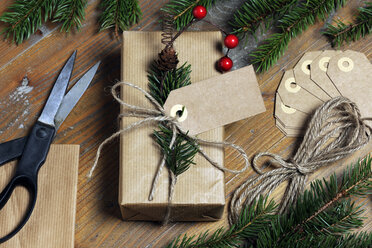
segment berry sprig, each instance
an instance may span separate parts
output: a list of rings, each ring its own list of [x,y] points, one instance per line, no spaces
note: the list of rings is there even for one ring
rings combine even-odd
[[[226,32],[221,28],[214,24],[210,22],[207,22],[215,26],[219,29],[226,35],[224,40],[224,44],[228,49],[226,53],[223,57],[219,59],[218,64],[218,68],[223,72],[225,72],[230,71],[233,66],[233,61],[228,56],[229,50],[234,48],[238,46],[239,42],[239,40],[237,36],[232,34],[229,34]],[[195,6],[192,12],[194,19],[193,23],[197,21],[201,21],[207,14],[207,11],[205,7],[201,5],[197,5],[199,6]]]
[[[191,26],[195,23],[199,21],[203,21],[208,23],[218,28],[225,36],[224,41],[224,45],[228,48],[226,53],[223,57],[219,59],[217,64],[218,68],[221,72],[225,72],[230,71],[233,66],[233,61],[228,56],[229,51],[234,48],[238,46],[239,40],[237,36],[232,34],[228,33],[220,27],[208,21],[202,20],[207,16],[207,11],[205,7],[201,5],[197,5],[199,6],[195,6],[192,12],[194,19],[180,30],[180,31],[173,36],[173,23],[168,20],[173,20],[172,16],[167,15],[164,23],[167,24],[162,35],[163,37],[162,42],[167,46],[163,50],[159,55],[160,56],[160,60],[167,64],[171,58],[175,57],[174,61],[178,61],[176,57],[176,54],[173,48],[173,44],[176,39],[185,31]],[[172,54],[168,53],[173,50]]]

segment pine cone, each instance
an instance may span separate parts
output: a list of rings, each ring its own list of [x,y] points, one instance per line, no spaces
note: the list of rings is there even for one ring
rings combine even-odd
[[[168,71],[177,68],[177,65],[179,62],[176,52],[173,47],[165,47],[158,55],[159,57],[157,61],[157,65],[158,69],[164,71]]]

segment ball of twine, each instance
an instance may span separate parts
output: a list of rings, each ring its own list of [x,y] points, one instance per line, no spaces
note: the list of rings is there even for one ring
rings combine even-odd
[[[326,102],[317,109],[309,123],[303,140],[294,157],[288,160],[283,159],[281,156],[267,152],[260,153],[255,156],[252,163],[253,167],[259,175],[249,179],[236,189],[232,198],[230,205],[230,211],[229,220],[231,224],[236,223],[243,208],[259,198],[259,196],[269,194],[283,182],[288,180],[288,185],[282,198],[279,208],[279,213],[285,213],[295,202],[299,194],[303,192],[308,175],[320,168],[339,160],[360,149],[370,141],[372,128],[366,124],[366,120],[371,120],[371,118],[362,118],[359,110],[355,103],[344,97],[340,96],[332,99]],[[260,157],[267,157],[271,158],[270,163],[279,167],[264,173],[257,164]]]

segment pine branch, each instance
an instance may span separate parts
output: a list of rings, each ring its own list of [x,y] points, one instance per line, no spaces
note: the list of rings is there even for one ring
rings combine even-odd
[[[103,9],[103,13],[101,15],[100,20],[101,26],[100,30],[106,30],[104,29],[114,28],[116,36],[120,35],[119,34],[119,30],[123,31],[127,29],[138,22],[142,14],[139,5],[138,0],[102,0],[101,7]]]
[[[184,248],[195,247],[239,247],[245,239],[252,239],[256,237],[260,231],[264,229],[270,222],[274,214],[276,207],[275,203],[272,200],[268,202],[267,198],[260,197],[258,201],[253,203],[242,211],[238,222],[230,228],[228,229],[221,228],[210,235],[208,231],[201,233],[198,237],[185,235],[181,238],[179,237],[168,244],[167,248],[175,248],[180,247]]]
[[[159,127],[160,131],[155,130],[154,135],[159,146],[162,148],[163,152],[166,156],[166,166],[177,176],[188,170],[191,164],[195,164],[193,160],[198,151],[198,144],[193,140],[181,134],[177,135],[173,148],[171,150],[169,147],[173,134],[171,129],[160,123]]]
[[[17,0],[7,9],[9,10],[0,16],[0,21],[8,24],[2,31],[6,39],[10,37],[17,45],[27,39],[41,27],[42,23],[52,18],[54,22],[62,22],[61,31],[69,32],[73,28],[80,28],[85,17],[85,11],[87,4],[87,0]],[[141,11],[137,0],[102,0],[101,6],[103,10],[100,20],[101,26],[100,30],[108,29],[113,27],[117,36],[119,31],[126,29],[138,22],[141,16]]]
[[[343,200],[334,204],[329,210],[325,211],[325,210],[315,218],[302,224],[300,229],[293,228],[297,220],[292,218],[291,216],[282,216],[272,223],[270,229],[267,229],[258,235],[257,247],[289,247],[294,243],[304,245],[309,238],[315,239],[320,235],[341,236],[345,233],[349,233],[353,229],[361,227],[363,223],[362,219],[360,215],[363,211],[348,199],[349,200]]]
[[[371,162],[371,158],[367,158],[356,165],[348,168],[344,171],[340,185],[338,185],[336,176],[332,175],[328,181],[315,180],[311,185],[310,189],[304,192],[288,215],[283,215],[271,224],[272,225],[259,235],[257,243],[262,247],[268,247],[276,245],[285,246],[295,242],[297,243],[308,238],[309,235],[315,238],[320,234],[319,230],[323,230],[330,235],[338,236],[362,225],[362,221],[359,216],[361,213],[360,206],[356,206],[345,198],[354,195],[362,196],[369,193],[372,189],[372,184],[370,180],[372,177]]]
[[[191,164],[194,164],[193,160],[199,149],[198,144],[193,140],[181,134],[178,133],[173,149],[168,148],[172,139],[173,133],[171,129],[165,123],[159,125],[159,130],[154,130],[154,136],[157,143],[161,148],[164,155],[166,155],[166,166],[177,176],[183,173],[189,168]],[[191,72],[191,65],[184,64],[178,68],[166,71],[159,69],[156,62],[151,69],[148,76],[150,93],[161,105],[163,105],[171,91],[191,84],[190,76]]]
[[[343,201],[330,211],[327,213],[327,219],[333,219],[331,225],[325,226],[321,223],[317,223],[318,219],[312,223],[315,227],[320,226],[319,231],[315,231],[315,235],[320,235],[324,233],[333,234],[341,234],[348,231],[349,229],[361,227],[363,225],[363,221],[360,215],[365,211],[361,207],[361,205],[355,207],[355,203],[350,201],[350,199]]]
[[[370,247],[372,239],[371,233],[348,234],[353,229],[362,226],[361,206],[357,206],[347,197],[354,196],[364,196],[372,191],[372,172],[371,167],[372,159],[369,157],[344,171],[339,186],[335,175],[331,176],[329,180],[317,180],[312,183],[310,189],[305,191],[303,195],[299,197],[289,214],[281,215],[274,214],[276,207],[272,201],[266,204],[267,198],[261,198],[258,202],[246,207],[240,216],[239,221],[227,229],[219,229],[210,236],[206,231],[197,237],[185,235],[176,239],[167,246],[168,248],[211,247],[239,247],[244,240],[247,247],[322,247],[326,248],[333,247]]]
[[[157,68],[158,67],[153,65],[148,75],[150,94],[163,106],[169,94],[172,90],[180,88],[191,84],[190,76],[191,72],[191,65],[187,65],[186,63],[178,68],[170,70],[165,72]],[[163,82],[162,92],[160,91],[160,87],[162,80]]]
[[[18,44],[22,43],[24,40],[29,38],[31,34],[35,33],[42,24],[42,22],[50,18],[56,6],[56,0],[18,0],[9,7],[7,12],[3,13],[0,17],[0,21],[9,25],[3,29],[1,33],[5,35],[5,39],[6,38],[12,37],[12,41]]]
[[[346,24],[341,21],[337,21],[336,26],[329,24],[328,23],[327,30],[323,33],[328,36],[331,41],[333,46],[337,46],[339,47],[345,42],[349,43],[353,41],[359,40],[360,38],[364,37],[372,32],[372,2],[366,2],[364,7],[358,8],[358,14],[355,23]]]
[[[233,33],[239,34],[246,33],[250,33],[254,34],[259,27],[262,22],[267,30],[269,25],[273,23],[274,19],[278,19],[281,17],[297,3],[297,0],[247,0],[237,11],[234,15],[233,19],[230,23],[233,28]]]
[[[372,243],[372,233],[361,232],[363,233],[349,234],[341,236],[337,236],[322,234],[318,235],[315,239],[313,236],[309,236],[301,242],[297,243],[292,243],[287,246],[288,248],[295,247],[299,247],[303,248],[308,247],[329,248],[333,247],[342,248],[352,248],[371,247]]]
[[[309,0],[295,7],[286,14],[279,22],[278,28],[280,29],[279,33],[274,34],[258,47],[258,49],[252,53],[253,62],[257,67],[257,71],[266,71],[277,62],[277,61],[283,54],[287,48],[290,40],[300,34],[310,26],[315,23],[316,19],[323,20],[327,17],[330,12],[341,6],[343,6],[346,0]]]
[[[56,10],[53,17],[53,22],[62,22],[61,31],[68,32],[73,28],[76,27],[76,29],[80,29],[82,22],[85,18],[85,11],[87,4],[87,0],[60,0],[57,5]]]
[[[192,11],[195,6],[200,5],[201,5],[208,9],[211,5],[215,3],[217,0],[171,0],[170,2],[165,5],[162,9],[162,11],[171,15],[174,16],[174,22],[177,30],[181,30],[181,29],[189,24],[193,19]]]

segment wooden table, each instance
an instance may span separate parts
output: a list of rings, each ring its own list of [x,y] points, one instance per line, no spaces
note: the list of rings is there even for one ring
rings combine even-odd
[[[92,180],[88,181],[86,176],[92,164],[98,145],[107,137],[117,129],[119,108],[110,95],[109,88],[120,76],[120,53],[121,41],[117,39],[108,31],[97,32],[98,5],[100,1],[89,0],[86,15],[86,20],[80,32],[69,34],[60,33],[58,24],[47,23],[26,42],[18,46],[5,41],[0,41],[0,114],[1,118],[0,129],[0,142],[26,135],[36,119],[46,99],[60,69],[73,50],[77,49],[78,53],[73,77],[74,81],[83,74],[86,69],[101,60],[102,64],[90,88],[60,129],[55,144],[81,144],[77,205],[75,246],[80,248],[101,247],[158,247],[165,244],[178,235],[184,232],[195,234],[207,229],[213,229],[226,224],[226,217],[221,221],[210,223],[174,223],[164,226],[147,222],[125,222],[121,220],[117,199],[118,191],[118,142],[113,142],[104,149],[104,154]],[[286,156],[292,153],[298,145],[300,139],[286,138],[275,126],[273,115],[274,94],[284,70],[292,68],[305,52],[332,48],[327,40],[320,32],[324,27],[324,23],[317,23],[297,38],[292,40],[287,51],[274,67],[267,72],[257,75],[267,111],[257,116],[226,126],[226,140],[242,146],[250,156],[260,151],[270,151]],[[142,21],[132,30],[159,30],[159,10],[166,1],[141,0],[143,15]],[[211,10],[209,18],[227,28],[227,20],[231,17],[233,8],[237,7],[242,1],[221,1]],[[251,171],[242,175],[226,174],[226,197],[228,200],[234,189],[254,173]],[[372,60],[372,35],[357,42],[341,47],[363,52]],[[246,50],[241,49],[232,54],[233,60],[237,62],[235,67],[242,67],[247,63],[246,56],[256,43],[253,38],[249,38]],[[352,0],[334,16],[346,20],[350,20],[360,2]],[[226,166],[232,168],[241,166],[241,162],[231,150],[226,150]],[[26,75],[33,90],[29,93],[16,91]],[[5,0],[0,3],[1,14],[13,1]],[[332,166],[318,174],[322,176],[329,175],[333,170]],[[371,215],[371,200],[366,199],[368,205],[365,215]],[[369,218],[363,230],[371,230],[371,222]],[[213,28],[203,24],[195,28],[207,30]]]

